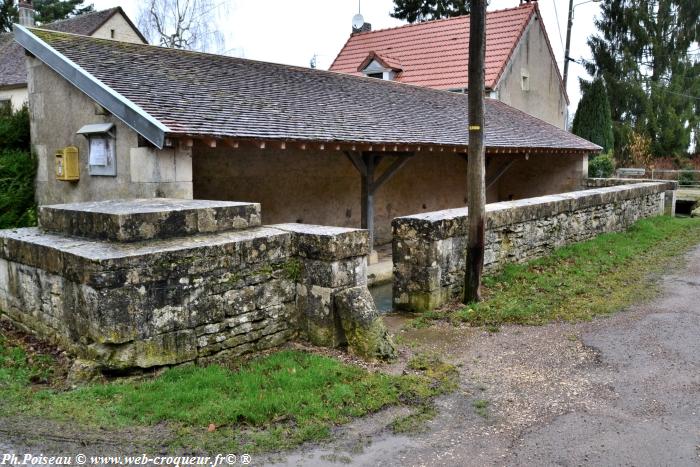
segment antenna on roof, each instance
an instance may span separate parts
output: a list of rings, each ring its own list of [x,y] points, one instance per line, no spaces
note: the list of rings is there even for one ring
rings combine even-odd
[[[352,22],[352,33],[355,34],[360,32],[364,32],[371,31],[371,24],[365,22],[364,18],[361,14],[361,0],[358,0],[358,13],[353,17]]]

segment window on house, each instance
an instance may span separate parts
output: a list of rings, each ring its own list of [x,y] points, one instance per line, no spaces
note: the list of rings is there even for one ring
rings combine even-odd
[[[521,87],[522,91],[530,91],[529,73],[525,70],[521,70]]]
[[[366,75],[371,78],[383,79],[384,75],[383,72],[378,72],[380,73],[370,73]]]
[[[111,29],[110,31],[110,35],[113,40],[115,37],[115,29]]]
[[[11,104],[11,100],[7,99],[0,99],[0,114],[7,114],[11,113],[12,108]]]

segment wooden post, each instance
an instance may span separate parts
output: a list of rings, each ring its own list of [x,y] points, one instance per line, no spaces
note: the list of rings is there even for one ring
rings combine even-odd
[[[367,173],[361,177],[361,228],[368,229],[370,250],[373,248],[374,242],[374,179],[375,157],[373,153],[365,153],[361,156]]]
[[[485,36],[486,0],[470,0],[470,30],[468,80],[469,132],[468,159],[468,242],[465,277],[465,303],[481,301],[481,280],[483,269],[485,240],[485,161],[484,138],[484,103],[485,81],[484,71],[485,55]]]

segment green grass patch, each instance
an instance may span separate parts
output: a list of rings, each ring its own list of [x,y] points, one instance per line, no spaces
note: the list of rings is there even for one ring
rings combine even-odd
[[[328,438],[333,427],[389,406],[399,404],[418,405],[445,391],[447,386],[441,378],[446,369],[439,366],[413,374],[398,376],[368,371],[356,366],[344,364],[332,358],[296,351],[282,351],[255,359],[234,370],[215,365],[207,367],[183,366],[166,370],[158,376],[129,381],[118,381],[67,391],[31,387],[34,378],[49,378],[51,373],[43,363],[34,363],[24,350],[3,343],[0,349],[0,415],[47,416],[89,427],[119,428],[133,426],[153,426],[165,422],[174,434],[169,446],[225,452],[257,452],[291,448],[303,442]],[[207,428],[212,424],[217,428],[212,433]]]
[[[484,278],[484,301],[459,309],[425,313],[417,318],[419,327],[438,319],[487,327],[489,331],[496,332],[501,324],[508,323],[538,325],[557,320],[570,321],[590,320],[594,316],[618,311],[633,303],[654,297],[657,292],[652,275],[662,271],[673,260],[700,242],[700,219],[680,218],[663,216],[639,221],[625,232],[604,234],[594,239],[558,249],[550,256],[522,264],[508,264],[501,273]]]
[[[488,411],[489,401],[482,399],[478,399],[473,401],[472,405],[476,413],[480,416],[484,418],[488,418]]]

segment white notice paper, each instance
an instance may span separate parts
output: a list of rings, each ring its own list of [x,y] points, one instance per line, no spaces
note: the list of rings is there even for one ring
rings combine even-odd
[[[108,153],[107,140],[103,138],[90,138],[89,164],[91,165],[104,166],[108,165]]]

